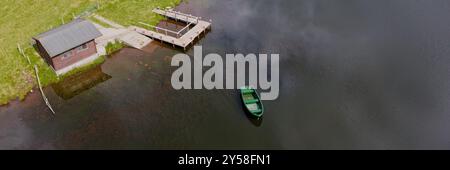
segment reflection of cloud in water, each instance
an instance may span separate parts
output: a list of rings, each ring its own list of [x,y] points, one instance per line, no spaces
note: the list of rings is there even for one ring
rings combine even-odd
[[[315,23],[317,1],[282,1],[260,0],[258,1],[239,1],[239,3],[215,2],[220,4],[225,9],[212,12],[210,17],[214,18],[213,34],[209,35],[207,40],[214,43],[204,42],[209,46],[218,44],[224,46],[213,52],[232,53],[277,53],[284,54],[279,58],[282,60],[287,60],[294,57],[300,57],[298,52],[304,50],[310,50],[305,46],[312,46],[330,42],[336,35],[334,35],[322,26]],[[231,10],[234,15],[228,16]],[[224,18],[225,17],[230,19],[222,20],[218,18]],[[215,22],[216,17],[219,21]]]
[[[208,47],[203,49],[213,51],[217,49],[224,53],[280,53],[281,64],[281,98],[267,109],[276,109],[277,119],[270,121],[284,122],[272,127],[279,137],[279,143],[286,148],[342,148],[346,146],[353,148],[363,147],[380,148],[387,146],[407,147],[424,146],[448,146],[448,138],[443,135],[448,127],[444,120],[448,120],[448,69],[448,56],[450,22],[444,22],[450,11],[448,1],[443,0],[410,2],[383,0],[376,1],[364,0],[333,1],[325,0],[238,0],[222,1],[218,0],[212,2],[219,4],[220,10],[212,8],[207,11],[213,18],[213,34],[208,35]],[[410,144],[401,146],[401,142]],[[302,106],[297,109],[293,108],[298,105]]]
[[[29,120],[38,120],[44,122],[48,122],[52,117],[50,112],[43,102],[40,92],[35,90],[34,92],[29,94],[25,100],[26,101],[12,101],[9,105],[0,107],[0,149],[50,149],[55,147],[49,142],[42,141],[35,139],[41,136],[35,134],[35,128],[33,124],[29,124]]]
[[[32,132],[28,127],[24,126],[21,122],[21,118],[16,114],[10,114],[6,113],[6,114],[1,113],[0,116],[0,149],[9,149],[20,148],[25,142],[29,140]]]
[[[9,110],[0,108],[0,147],[13,148],[23,146],[27,148],[43,148],[50,142],[57,148],[130,148],[138,145],[144,148],[158,148],[165,147],[170,149],[182,147],[204,149],[248,148],[327,149],[418,149],[449,148],[447,131],[449,118],[449,66],[450,22],[444,22],[450,11],[448,1],[418,1],[410,2],[386,0],[350,0],[346,1],[308,0],[191,0],[192,14],[213,19],[213,31],[198,43],[203,45],[204,53],[280,53],[281,79],[280,99],[265,103],[266,113],[263,125],[257,129],[246,119],[239,119],[242,109],[236,93],[220,91],[174,91],[170,86],[170,74],[174,70],[168,67],[171,56],[179,52],[164,48],[158,50],[147,48],[153,54],[147,55],[136,50],[124,49],[105,63],[103,69],[114,78],[71,100],[63,101],[49,90],[48,96],[56,110],[60,111],[56,121],[45,121],[51,116],[38,94],[33,97],[38,104],[25,102]],[[164,59],[164,61],[153,63],[154,59]],[[15,116],[18,112],[24,123]],[[144,66],[147,62],[151,68]]]

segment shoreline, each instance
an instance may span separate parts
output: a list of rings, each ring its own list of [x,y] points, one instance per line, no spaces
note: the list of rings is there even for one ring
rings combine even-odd
[[[10,80],[17,83],[12,83],[5,80],[3,84],[0,84],[0,88],[1,87],[5,86],[10,89],[12,88],[13,92],[5,91],[4,94],[0,94],[0,107],[4,107],[15,101],[20,102],[24,101],[26,97],[35,91],[37,87],[37,84],[34,80],[36,76],[33,76],[34,72],[31,72],[28,65],[22,63],[22,65],[16,67],[23,70],[22,75],[29,78],[25,78],[31,81],[25,82],[18,80],[22,77],[19,76],[9,75],[6,72],[6,76],[15,77]],[[36,50],[31,47],[26,46],[25,53],[31,57],[33,64],[37,64],[40,72],[39,76],[43,82],[43,87],[47,87],[53,84],[60,82],[64,77],[59,77],[53,72],[51,68],[48,64],[44,62],[40,56],[36,54]],[[117,2],[108,4],[107,2],[100,2],[100,8],[95,10],[94,14],[101,14],[109,19],[111,19],[110,16],[114,16],[117,12],[114,8],[121,5],[120,3],[130,3],[126,1],[119,1]],[[163,7],[170,7],[174,8],[183,2],[183,0],[166,0],[164,1],[159,1],[152,4],[146,4],[148,8],[152,8],[161,4],[167,5]],[[111,20],[116,22],[125,26],[129,26],[131,21],[125,22],[126,19],[131,17],[131,20],[137,21],[140,16],[136,14],[132,15],[123,16],[123,18],[115,18]],[[150,15],[148,23],[155,25],[165,19],[161,17],[156,17]],[[114,51],[119,51],[125,47],[120,47],[122,48],[114,49]],[[7,84],[17,84],[18,81],[20,85],[12,86]],[[81,12],[83,7],[78,7],[81,9],[74,9]],[[2,48],[2,53],[8,55],[8,53],[4,52]],[[138,3],[137,7],[141,7]],[[96,23],[95,21],[89,20],[92,22]],[[5,68],[0,68],[1,71]],[[61,18],[64,20],[65,16]],[[84,15],[84,12],[80,13]],[[2,77],[0,80],[5,78]],[[34,79],[32,81],[29,79]]]

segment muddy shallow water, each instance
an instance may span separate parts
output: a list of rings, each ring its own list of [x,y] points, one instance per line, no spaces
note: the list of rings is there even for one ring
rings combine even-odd
[[[450,2],[442,0],[428,1],[355,0],[341,1],[315,0],[191,0],[179,6],[178,10],[212,20],[214,29],[196,44],[203,46],[205,54],[214,52],[223,56],[227,53],[280,53],[280,96],[278,100],[264,102],[266,112],[263,121],[254,122],[243,113],[238,92],[231,90],[174,90],[170,83],[171,74],[176,68],[170,67],[171,57],[181,51],[154,42],[142,51],[126,48],[108,58],[104,64],[69,83],[46,88],[45,91],[57,114],[53,117],[37,92],[31,94],[22,102],[15,102],[5,107],[0,107],[0,149],[7,149],[450,149],[449,122],[450,78],[450,22],[446,22],[450,12]],[[186,54],[193,55],[192,48]]]

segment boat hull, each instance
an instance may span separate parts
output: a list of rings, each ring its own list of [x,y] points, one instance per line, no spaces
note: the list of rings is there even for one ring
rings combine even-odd
[[[251,88],[245,87],[246,88],[241,88],[241,97],[244,109],[248,115],[254,118],[260,118],[263,116],[264,110],[262,103],[258,94],[255,90]]]

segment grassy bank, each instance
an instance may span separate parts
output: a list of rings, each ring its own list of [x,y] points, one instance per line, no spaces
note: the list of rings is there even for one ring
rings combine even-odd
[[[60,78],[61,80],[76,74],[80,73],[84,71],[89,70],[105,62],[105,56],[100,56],[92,62],[86,65],[79,67],[76,68],[60,76]]]
[[[159,7],[175,6],[181,0],[81,0],[55,0],[47,1],[25,0],[3,0],[0,9],[1,13],[0,18],[0,56],[0,105],[5,104],[14,99],[23,99],[28,92],[36,85],[34,73],[32,67],[25,58],[21,56],[17,50],[17,44],[19,44],[25,49],[25,53],[30,57],[32,64],[37,64],[39,68],[39,75],[43,84],[48,85],[58,81],[59,80],[52,70],[39,56],[30,44],[31,37],[68,22],[76,15],[80,14],[87,10],[92,8],[98,2],[100,7],[96,12],[101,15],[118,23],[126,26],[135,24],[138,22],[144,22],[152,24],[156,24],[161,18],[150,11],[154,8]]]
[[[106,46],[105,48],[107,56],[108,55],[110,55],[115,52],[123,48],[125,45],[121,42],[117,40],[114,42],[109,42]]]
[[[106,18],[125,26],[135,25],[139,22],[144,22],[152,25],[156,25],[163,17],[160,16],[153,13],[152,10],[157,7],[161,7],[162,8],[170,6],[172,7],[175,6],[181,2],[181,0],[108,0],[107,3],[102,3],[99,10],[96,12],[100,15]]]

